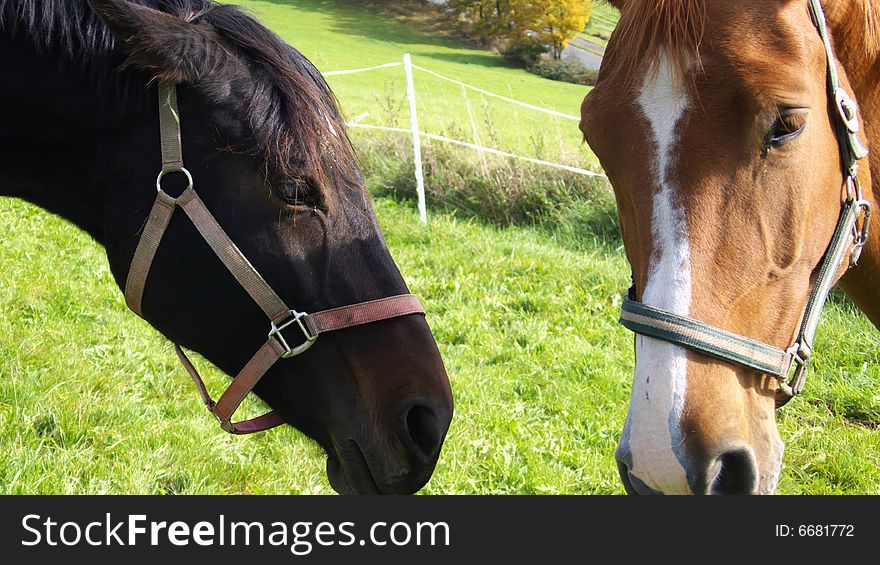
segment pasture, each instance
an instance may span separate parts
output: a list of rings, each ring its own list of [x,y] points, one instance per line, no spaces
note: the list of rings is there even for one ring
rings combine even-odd
[[[596,43],[601,45],[605,45],[617,24],[619,18],[619,14],[618,10],[609,4],[602,2],[594,1],[592,14],[583,33],[578,35],[582,38]]]
[[[618,238],[588,224],[500,225],[452,208],[429,208],[429,226],[421,227],[412,200],[381,196],[374,203],[391,251],[412,291],[423,299],[453,385],[457,411],[436,471],[424,493],[622,494],[613,454],[626,414],[632,370],[632,336],[615,322],[630,272]],[[329,493],[322,451],[290,428],[247,437],[228,437],[206,412],[168,343],[127,309],[99,246],[67,223],[22,202],[0,199],[0,447],[0,493]],[[816,362],[805,394],[777,414],[786,449],[780,494],[880,493],[880,333],[840,295],[835,295],[823,316],[816,343]],[[382,64],[412,52],[415,63],[490,91],[570,114],[577,114],[585,87],[548,81],[505,65],[498,56],[438,39],[345,2],[261,0],[241,2],[325,71]],[[423,130],[469,140],[468,102],[481,118],[474,120],[485,145],[580,166],[597,167],[573,122],[532,115],[499,102],[465,97],[457,86],[420,76],[417,83]],[[402,71],[397,68],[359,75],[335,77],[330,81],[348,118],[370,112],[364,123],[404,125],[406,111],[394,112],[405,91]],[[354,132],[355,147],[369,145],[373,132]],[[209,385],[216,391],[227,378],[210,370]],[[367,183],[378,192],[385,179],[371,175]],[[251,399],[244,412],[254,415],[260,408]]]

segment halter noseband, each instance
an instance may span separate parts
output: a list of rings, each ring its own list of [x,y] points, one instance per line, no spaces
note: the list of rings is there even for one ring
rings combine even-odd
[[[776,377],[779,381],[776,403],[779,408],[804,389],[812,354],[813,341],[821,313],[838,271],[848,261],[847,269],[855,266],[867,241],[872,205],[864,199],[858,178],[858,161],[867,156],[868,151],[858,134],[860,128],[857,105],[840,84],[834,53],[824,13],[819,0],[810,0],[810,11],[825,48],[828,65],[828,93],[834,104],[834,125],[843,164],[847,193],[836,228],[819,268],[817,279],[810,294],[794,344],[785,350],[711,326],[699,321],[637,302],[634,286],[623,300],[620,323],[635,333],[663,340],[713,357]],[[786,380],[794,367],[792,380]]]
[[[274,364],[280,359],[293,357],[303,353],[311,347],[322,333],[409,315],[424,315],[424,311],[417,297],[410,294],[389,297],[309,314],[289,308],[261,276],[221,227],[194,190],[192,176],[183,165],[176,87],[162,82],[159,86],[159,104],[162,169],[157,179],[157,196],[140,238],[130,266],[125,288],[126,301],[130,309],[142,318],[142,298],[152,262],[176,208],[182,209],[217,256],[270,320],[271,328],[266,342],[242,369],[216,403],[211,397],[200,375],[179,345],[175,345],[177,355],[194,381],[205,404],[226,432],[241,435],[266,430],[283,424],[284,420],[274,411],[250,420],[234,423],[230,420],[244,399]],[[182,173],[188,181],[188,186],[176,199],[162,190],[161,179],[170,173]],[[287,329],[298,330],[300,335],[297,342],[288,342]]]

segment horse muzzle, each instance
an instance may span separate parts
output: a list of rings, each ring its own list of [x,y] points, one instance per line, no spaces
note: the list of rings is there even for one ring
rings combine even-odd
[[[687,494],[704,495],[748,495],[773,494],[780,471],[778,461],[768,469],[762,469],[754,451],[748,447],[739,447],[725,451],[719,456],[686,462]],[[654,484],[656,477],[639,477],[632,470],[630,455],[618,448],[616,455],[619,473],[627,494],[640,495],[685,494],[682,490],[669,491],[665,488]]]
[[[419,402],[411,402],[404,405],[396,424],[382,434],[376,434],[371,438],[364,437],[363,432],[339,441],[334,441],[332,450],[328,450],[327,475],[332,487],[341,494],[413,494],[425,486],[433,473],[452,418],[452,410]],[[389,439],[380,441],[373,438],[390,435]]]

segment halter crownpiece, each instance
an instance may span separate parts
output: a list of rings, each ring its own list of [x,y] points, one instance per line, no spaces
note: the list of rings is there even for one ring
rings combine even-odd
[[[635,286],[630,289],[622,304],[620,323],[635,333],[659,339],[725,361],[752,369],[779,379],[776,401],[777,407],[783,406],[794,396],[803,391],[813,353],[813,341],[822,310],[841,267],[850,268],[856,265],[867,239],[871,215],[871,204],[864,199],[858,178],[858,162],[869,154],[858,133],[860,128],[857,104],[841,85],[825,16],[819,0],[810,0],[811,15],[824,45],[827,58],[828,94],[834,105],[834,126],[842,161],[847,193],[836,228],[819,268],[817,278],[809,297],[794,344],[785,350],[711,326],[700,321],[637,302]]]
[[[221,227],[194,189],[192,176],[183,165],[181,137],[176,87],[171,84],[159,83],[159,108],[162,169],[157,179],[157,195],[134,254],[126,281],[125,296],[129,308],[142,318],[143,293],[154,258],[176,208],[182,209],[217,256],[271,321],[267,341],[241,370],[227,389],[216,402],[211,397],[199,373],[179,345],[175,345],[176,354],[195,383],[203,401],[225,431],[240,435],[266,430],[283,424],[284,420],[274,411],[247,421],[232,423],[232,416],[248,394],[277,361],[302,354],[314,344],[320,334],[408,315],[424,315],[424,310],[417,297],[407,294],[370,301],[309,314],[289,308],[252,265]],[[168,174],[182,173],[188,181],[188,187],[176,199],[162,190],[161,180]],[[287,330],[299,330],[299,341],[288,340]]]

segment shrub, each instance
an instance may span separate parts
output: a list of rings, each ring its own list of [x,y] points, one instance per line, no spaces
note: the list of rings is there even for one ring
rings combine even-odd
[[[531,72],[548,79],[590,86],[595,85],[598,74],[598,70],[588,69],[575,59],[569,58],[561,60],[542,58],[528,68]]]
[[[546,47],[538,43],[523,41],[519,41],[513,43],[501,52],[502,57],[509,62],[515,64],[528,68],[538,63],[542,55],[548,52]]]

